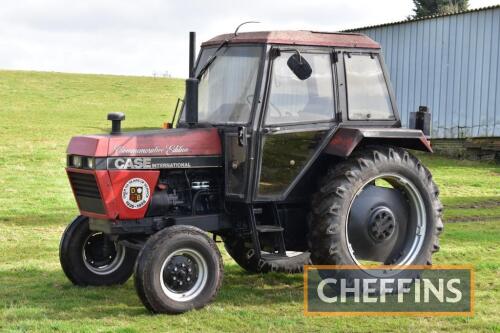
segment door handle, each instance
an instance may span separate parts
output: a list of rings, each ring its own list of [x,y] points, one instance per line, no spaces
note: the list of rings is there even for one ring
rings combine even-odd
[[[267,128],[263,128],[263,133],[266,134],[270,134],[275,133],[280,131],[282,129],[279,127],[265,127]]]
[[[238,142],[239,146],[246,146],[247,142],[247,128],[242,126],[243,127],[238,127]]]

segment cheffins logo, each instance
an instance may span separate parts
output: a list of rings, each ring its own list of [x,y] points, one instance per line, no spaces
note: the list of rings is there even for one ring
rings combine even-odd
[[[124,203],[128,208],[133,209],[139,209],[145,206],[149,199],[150,195],[150,190],[149,186],[146,181],[140,178],[133,178],[128,181],[124,186],[122,192],[122,199]]]

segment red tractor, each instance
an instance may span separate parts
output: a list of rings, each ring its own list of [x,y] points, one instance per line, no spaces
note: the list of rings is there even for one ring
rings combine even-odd
[[[76,285],[108,285],[124,283],[133,274],[138,295],[147,309],[157,313],[179,313],[204,306],[217,296],[223,276],[223,262],[215,240],[221,238],[229,254],[243,269],[255,273],[278,272],[297,273],[307,264],[364,265],[374,263],[403,267],[411,264],[430,265],[432,253],[439,249],[438,237],[443,229],[438,189],[428,169],[406,149],[431,152],[429,136],[430,113],[423,108],[412,114],[411,129],[401,128],[401,122],[379,44],[362,34],[301,31],[272,31],[221,35],[203,43],[196,61],[194,32],[190,36],[190,77],[186,82],[186,96],[178,120],[174,115],[173,128],[141,132],[121,132],[120,123],[126,117],[120,113],[111,113],[112,131],[107,135],[80,136],[72,138],[67,151],[67,173],[81,214],[65,229],[60,246],[60,261],[65,274]]]

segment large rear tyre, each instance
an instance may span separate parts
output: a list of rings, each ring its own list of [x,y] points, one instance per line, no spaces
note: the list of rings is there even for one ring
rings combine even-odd
[[[221,286],[223,275],[223,264],[221,255],[214,241],[208,237],[206,233],[196,227],[188,226],[174,226],[163,229],[150,237],[139,254],[136,264],[134,277],[136,290],[142,302],[146,308],[155,313],[167,313],[176,314],[203,307],[215,299]]]
[[[410,265],[432,265],[432,253],[439,251],[439,236],[443,229],[441,218],[442,206],[438,198],[439,191],[428,169],[415,157],[401,148],[374,146],[357,151],[348,159],[332,167],[321,181],[321,186],[312,201],[312,212],[309,222],[310,233],[308,238],[312,262],[316,264],[341,265],[357,265],[363,273],[363,266],[374,264],[394,265],[398,269],[388,270],[383,274],[402,277],[405,271],[399,268]],[[356,273],[358,278],[368,277],[368,269],[365,274]],[[342,275],[342,269],[336,273]]]
[[[238,265],[250,273],[258,273],[279,272],[292,274],[303,272],[304,265],[310,264],[310,252],[297,252],[287,251],[287,256],[279,257],[273,254],[268,254],[264,252],[259,260],[253,249],[252,242],[250,239],[245,239],[237,236],[227,235],[223,237],[225,247],[228,253],[235,261]]]
[[[127,248],[120,244],[114,242],[108,238],[108,236],[100,232],[94,232],[89,229],[89,221],[87,217],[83,216],[78,216],[66,229],[63,234],[61,239],[59,253],[61,266],[68,279],[75,285],[85,286],[89,285],[94,286],[99,286],[119,284],[125,283],[133,273],[133,269],[137,255],[137,251]]]

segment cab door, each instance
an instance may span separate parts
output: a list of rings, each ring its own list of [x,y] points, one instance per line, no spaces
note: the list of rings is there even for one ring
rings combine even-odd
[[[258,135],[259,139],[258,166],[255,179],[254,201],[281,201],[285,199],[302,175],[319,153],[319,149],[330,131],[336,124],[336,93],[334,81],[335,63],[332,49],[287,49],[283,48],[273,54],[277,55],[272,61],[266,97]],[[304,60],[311,68],[309,76],[294,72],[293,62],[297,63],[297,58],[299,63]]]

